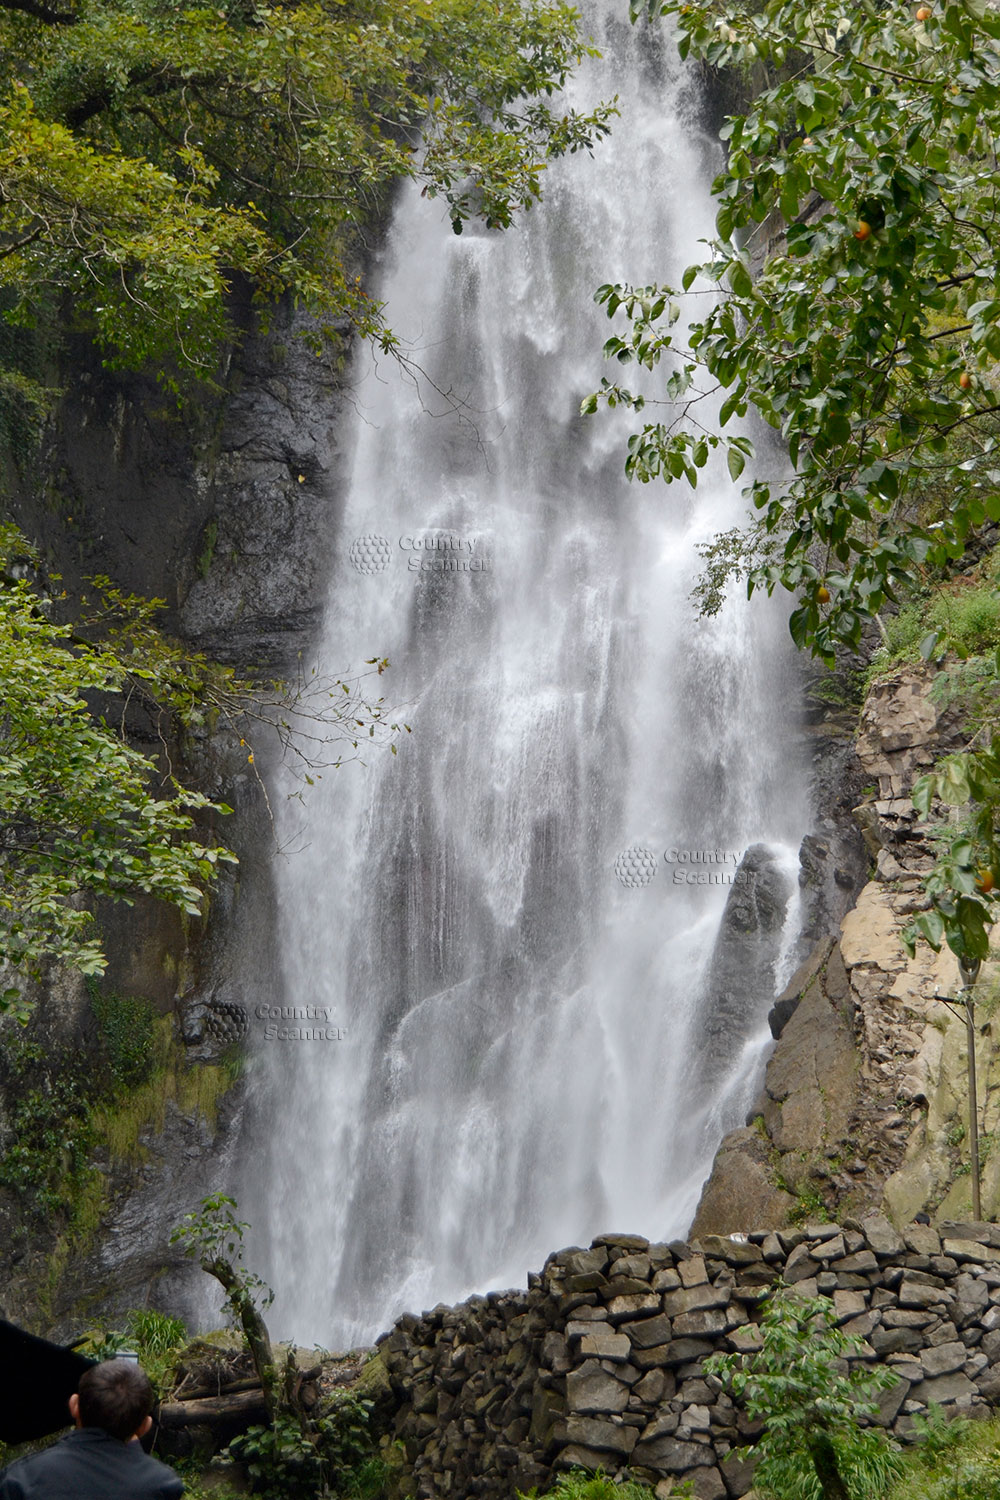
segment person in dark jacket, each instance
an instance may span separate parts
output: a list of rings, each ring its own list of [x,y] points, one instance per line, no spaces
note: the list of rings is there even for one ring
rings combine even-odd
[[[0,1500],[180,1500],[184,1483],[175,1472],[143,1451],[138,1440],[151,1428],[154,1396],[148,1376],[135,1364],[122,1358],[97,1364],[82,1375],[77,1393],[69,1397],[69,1410],[76,1429],[48,1449],[13,1462],[0,1476]]]

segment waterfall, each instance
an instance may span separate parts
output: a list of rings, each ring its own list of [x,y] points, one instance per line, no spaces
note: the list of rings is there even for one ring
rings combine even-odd
[[[739,520],[742,500],[725,475],[709,468],[700,491],[630,487],[622,475],[628,420],[578,417],[580,398],[598,385],[608,324],[591,295],[604,280],[676,280],[714,223],[707,184],[716,161],[670,39],[628,24],[616,4],[590,23],[604,59],[587,65],[571,88],[576,103],[619,94],[622,112],[612,139],[547,171],[544,203],[504,234],[470,226],[457,238],[439,204],[403,192],[378,267],[376,290],[411,354],[409,369],[359,353],[345,438],[352,454],[318,661],[335,670],[387,655],[392,666],[379,685],[413,726],[395,758],[382,751],[321,779],[301,804],[271,789],[282,833],[305,845],[278,866],[283,1007],[321,1010],[335,1038],[259,1044],[270,1124],[251,1147],[253,1179],[240,1203],[255,1223],[254,1257],[279,1290],[273,1322],[284,1333],[338,1347],[369,1339],[400,1313],[523,1280],[555,1248],[612,1229],[670,1238],[686,1230],[722,1131],[742,1122],[762,1052],[769,993],[748,992],[717,1068],[704,1045],[713,951],[739,859],[759,844],[793,877],[809,810],[794,745],[795,668],[780,607],[735,600],[714,620],[697,619],[688,595],[699,571],[698,543]],[[794,952],[794,902],[787,905],[782,963]]]

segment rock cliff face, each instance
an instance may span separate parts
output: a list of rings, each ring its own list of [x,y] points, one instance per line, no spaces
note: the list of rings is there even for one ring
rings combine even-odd
[[[918,818],[907,793],[936,758],[963,743],[957,714],[939,710],[931,697],[932,667],[910,668],[874,685],[861,715],[855,750],[865,778],[876,785],[855,811],[874,869],[836,935],[821,939],[771,1011],[771,1027],[777,1041],[751,1123],[724,1140],[697,1213],[692,1232],[734,1232],[760,1220],[776,1228],[822,1209],[836,1216],[882,1208],[900,1225],[921,1211],[953,1217],[969,1210],[970,1190],[962,1165],[967,1072],[964,1023],[936,997],[956,994],[960,981],[957,963],[947,950],[938,955],[923,944],[909,957],[900,935],[924,900],[920,881],[932,863],[926,827]],[[987,1149],[1000,1118],[994,1026],[989,1019],[979,1030],[977,1069]],[[1000,1163],[988,1152],[982,1198],[992,1214],[1000,1205]],[[984,965],[980,989],[995,987],[994,971]],[[947,812],[937,808],[931,819],[945,822]]]
[[[5,466],[3,503],[71,593],[85,592],[87,578],[104,573],[125,590],[166,600],[163,625],[190,645],[245,672],[281,672],[305,645],[323,599],[332,512],[339,504],[340,460],[336,430],[343,371],[309,353],[292,318],[278,314],[266,339],[249,333],[226,363],[219,385],[192,398],[181,410],[151,379],[105,370],[88,346],[70,346],[54,383],[64,390],[35,468],[12,481],[13,466]],[[0,1184],[0,1300],[8,1314],[42,1329],[77,1332],[81,1319],[145,1304],[193,1313],[205,1278],[166,1247],[172,1227],[204,1192],[231,1184],[229,1163],[242,1111],[242,1086],[224,1066],[223,1050],[197,1021],[206,1007],[240,999],[234,954],[261,976],[271,967],[270,827],[263,793],[233,735],[205,730],[169,744],[186,781],[236,810],[218,831],[241,858],[239,871],[225,875],[212,897],[207,921],[182,923],[171,910],[151,901],[99,914],[110,963],[102,988],[147,1003],[155,1020],[159,1062],[155,1080],[142,1086],[129,1119],[120,1113],[109,1127],[117,1144],[94,1146],[93,1170],[48,1188],[58,1205],[46,1214],[32,1209],[32,1191]],[[16,1047],[18,1029],[0,1020],[0,1149],[10,1149],[32,1099],[52,1099],[101,1075],[102,1045],[86,988],[72,978],[40,986],[34,1019],[23,1041],[44,1059]],[[157,729],[138,720],[129,726],[139,747],[155,757],[162,748]]]
[[[914,1430],[913,1417],[935,1402],[951,1414],[984,1415],[1000,1398],[1000,1230],[990,1224],[914,1225],[899,1234],[883,1216],[775,1233],[754,1230],[738,1239],[707,1235],[690,1243],[652,1244],[638,1235],[604,1235],[587,1248],[553,1254],[525,1292],[496,1293],[401,1320],[379,1346],[399,1406],[394,1425],[404,1456],[396,1493],[424,1500],[443,1495],[496,1497],[548,1484],[556,1470],[581,1467],[649,1479],[660,1497],[686,1479],[698,1500],[737,1500],[751,1492],[753,1466],[736,1451],[759,1431],[702,1366],[715,1350],[750,1352],[761,1345],[759,1300],[780,1276],[802,1296],[831,1296],[840,1326],[862,1339],[861,1360],[885,1362],[897,1381],[879,1397],[877,1422],[904,1443]]]
[[[248,332],[224,363],[219,385],[190,393],[181,407],[150,378],[104,369],[92,348],[80,343],[68,349],[59,382],[64,392],[46,435],[38,467],[7,496],[12,515],[63,575],[71,591],[81,588],[88,576],[107,573],[121,588],[166,601],[165,625],[192,645],[245,670],[255,664],[283,666],[294,659],[321,607],[331,537],[330,510],[338,506],[341,457],[336,420],[344,400],[343,371],[309,353],[293,315],[278,310],[267,338]]]
[[[725,908],[707,982],[712,1004],[707,1008],[701,1040],[704,1053],[702,1076],[708,1081],[726,1075],[747,1032],[749,1021],[774,992],[776,964],[779,958],[787,906],[791,893],[791,883],[770,849],[757,844],[746,851]]]

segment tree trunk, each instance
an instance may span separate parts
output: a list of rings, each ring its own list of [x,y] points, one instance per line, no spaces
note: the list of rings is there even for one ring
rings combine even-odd
[[[809,1452],[821,1487],[824,1500],[852,1500],[839,1471],[834,1445],[827,1434],[820,1433],[809,1437]]]
[[[273,1417],[276,1408],[280,1403],[279,1383],[268,1329],[238,1271],[222,1257],[201,1260],[202,1269],[219,1281],[227,1293],[231,1305],[238,1314],[249,1350],[259,1376],[269,1415]]]
[[[161,1403],[156,1419],[161,1427],[172,1430],[192,1425],[212,1425],[229,1422],[239,1419],[243,1422],[268,1420],[269,1412],[263,1389],[257,1387],[252,1390],[205,1398]]]

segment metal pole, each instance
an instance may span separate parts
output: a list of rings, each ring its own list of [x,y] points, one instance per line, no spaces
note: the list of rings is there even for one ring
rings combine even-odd
[[[967,1037],[969,1105],[969,1128],[972,1196],[972,1217],[975,1222],[981,1221],[980,1176],[977,1087],[975,1047],[975,1010],[972,988],[978,975],[980,964],[978,960],[967,967],[963,961],[960,966],[963,980]]]

